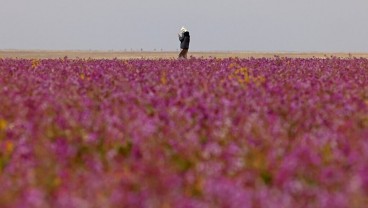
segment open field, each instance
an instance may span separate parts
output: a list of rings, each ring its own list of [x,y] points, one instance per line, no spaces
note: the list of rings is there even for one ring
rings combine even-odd
[[[270,59],[223,59],[157,60],[135,59],[126,60],[78,59],[0,59],[0,207],[176,207],[180,208],[241,207],[247,208],[260,207],[306,208],[313,207],[365,207],[368,202],[368,105],[368,59],[345,59],[337,58],[315,59],[278,58]]]
[[[101,51],[33,51],[11,50],[0,50],[0,58],[23,58],[27,59],[32,58],[42,59],[53,58],[62,58],[66,56],[69,58],[79,58],[108,59],[112,59],[116,58],[121,59],[142,59],[140,58],[149,59],[167,59],[176,58],[179,52],[174,51],[162,52],[135,52]],[[277,56],[283,57],[298,58],[324,58],[333,56],[342,58],[355,57],[361,57],[368,58],[368,53],[334,53],[312,52],[307,53],[277,52],[205,52],[189,51],[189,56],[200,57],[209,58],[207,57],[226,58],[231,57],[248,58],[252,57],[257,58],[263,58],[261,57],[271,58]]]

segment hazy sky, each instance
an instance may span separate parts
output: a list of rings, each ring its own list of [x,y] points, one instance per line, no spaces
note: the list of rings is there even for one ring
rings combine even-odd
[[[181,26],[186,26],[191,34],[191,41],[190,50],[231,50],[254,51],[305,51],[346,52],[368,52],[368,0],[180,0],[31,0],[0,0],[0,49],[40,49],[63,50],[67,49],[92,50],[122,50],[127,49],[142,50],[175,50],[179,48],[179,42],[176,36]]]

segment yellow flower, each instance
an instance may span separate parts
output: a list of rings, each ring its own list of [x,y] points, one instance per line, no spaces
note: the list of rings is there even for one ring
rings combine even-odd
[[[322,158],[324,163],[328,163],[332,160],[333,154],[333,152],[331,146],[328,144],[327,144],[323,146],[321,151],[322,155]]]
[[[261,83],[262,85],[265,81],[265,78],[261,76],[252,76],[247,67],[243,67],[235,70],[229,77],[229,79],[236,80],[241,84],[244,84],[255,83],[258,87]],[[233,67],[232,64],[231,67]]]
[[[32,67],[33,69],[37,67],[40,63],[40,60],[36,59],[33,59],[32,62]]]
[[[2,130],[6,129],[7,125],[7,121],[4,119],[0,119],[0,130]]]
[[[54,177],[53,184],[55,187],[56,187],[60,185],[61,185],[62,180],[61,179],[60,177],[56,177],[55,179]]]
[[[166,72],[163,72],[161,76],[161,82],[164,86],[165,84],[166,86],[167,80],[166,76],[167,78],[166,73]]]
[[[14,145],[13,142],[9,141],[6,141],[5,145],[5,149],[7,154],[11,154],[12,153],[14,149]]]

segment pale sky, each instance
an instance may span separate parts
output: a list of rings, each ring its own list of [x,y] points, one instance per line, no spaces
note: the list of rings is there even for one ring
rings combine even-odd
[[[121,51],[125,49],[142,50],[175,50],[179,48],[179,43],[177,35],[181,26],[186,26],[191,33],[191,41],[190,50],[199,51],[263,51],[308,52],[312,51],[325,52],[368,52],[368,0],[180,0],[33,0],[0,0],[0,49],[69,50],[112,50]]]

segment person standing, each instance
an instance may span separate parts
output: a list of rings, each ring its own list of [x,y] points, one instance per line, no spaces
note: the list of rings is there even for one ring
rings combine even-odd
[[[187,59],[187,54],[189,49],[190,37],[189,31],[184,27],[182,27],[179,34],[178,34],[180,42],[182,43],[180,45],[181,51],[178,58],[181,59]]]

